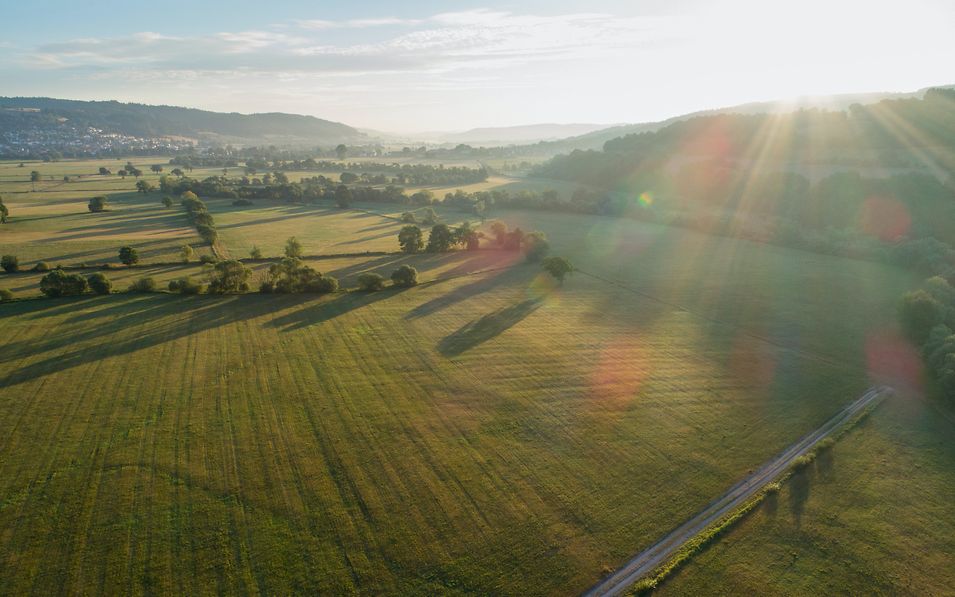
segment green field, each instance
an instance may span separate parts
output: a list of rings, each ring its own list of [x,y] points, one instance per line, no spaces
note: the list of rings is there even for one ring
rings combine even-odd
[[[503,210],[492,215],[513,226],[546,232],[555,251],[581,268],[560,287],[512,252],[487,250],[440,255],[373,255],[309,260],[350,287],[363,270],[388,274],[401,263],[414,263],[424,283],[411,289],[312,295],[181,296],[161,294],[16,301],[0,309],[0,593],[424,593],[575,594],[674,527],[786,445],[814,428],[875,382],[915,384],[910,350],[894,326],[896,301],[919,277],[886,265],[813,254],[623,219]],[[948,420],[933,415],[922,398],[894,399],[836,446],[833,463],[785,485],[774,511],[767,504],[681,570],[662,592],[702,594],[773,587],[777,593],[945,591],[955,524],[950,500],[955,439]],[[277,256],[287,236],[298,236],[309,255],[396,249],[397,222],[365,211],[265,204],[243,209],[210,199],[225,251],[243,258],[253,243]],[[137,230],[169,234],[181,229],[180,211],[159,208],[157,195],[142,198],[116,190],[114,216]],[[56,207],[56,191],[37,191],[6,200],[13,208],[28,194],[37,211],[52,210],[46,234],[56,239],[76,224]],[[194,264],[109,271],[118,288],[145,274],[164,282],[187,273],[202,278],[202,266]],[[37,293],[38,274],[0,275],[0,284],[24,297]],[[115,255],[118,235],[95,239]],[[393,217],[407,207],[368,206]],[[444,221],[455,222],[467,215],[441,209]]]

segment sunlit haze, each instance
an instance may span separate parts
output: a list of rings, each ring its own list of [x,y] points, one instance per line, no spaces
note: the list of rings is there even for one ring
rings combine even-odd
[[[221,111],[302,113],[383,131],[429,131],[548,122],[619,123],[649,121],[701,109],[806,95],[913,90],[952,82],[955,46],[950,42],[955,4],[938,0],[886,1],[731,2],[593,1],[582,12],[580,3],[557,2],[276,2],[266,3],[170,1],[144,12],[116,2],[79,3],[59,0],[6,5],[0,27],[0,74],[3,95],[103,99],[189,106]]]

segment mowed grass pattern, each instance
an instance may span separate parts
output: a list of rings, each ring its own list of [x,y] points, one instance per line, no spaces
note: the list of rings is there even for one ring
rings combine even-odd
[[[260,296],[222,298],[153,296],[29,302],[1,306],[7,333],[0,349],[0,436],[5,457],[0,465],[0,592],[41,594],[57,590],[201,592],[365,592],[422,591],[542,593],[579,591],[595,580],[603,566],[614,565],[698,508],[726,485],[836,410],[866,384],[864,377],[770,346],[746,343],[727,364],[722,341],[692,316],[578,278],[562,290],[548,290],[533,267],[523,267],[440,282],[404,291],[316,298]],[[758,373],[767,358],[782,363],[791,376],[777,383]]]

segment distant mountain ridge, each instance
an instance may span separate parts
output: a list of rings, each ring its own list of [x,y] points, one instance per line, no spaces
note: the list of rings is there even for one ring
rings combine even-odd
[[[201,139],[266,141],[271,138],[281,138],[319,144],[366,141],[368,137],[351,126],[310,116],[282,113],[245,114],[215,112],[190,108],[109,101],[92,101],[68,100],[40,97],[0,97],[0,127],[31,126],[53,126],[66,123],[79,127],[94,127],[109,132],[141,137],[177,136]]]
[[[501,144],[522,143],[532,143],[542,141],[556,140],[583,135],[608,128],[608,124],[578,123],[559,124],[555,123],[540,123],[536,124],[499,127],[488,127],[476,128],[458,133],[446,133],[441,135],[441,140],[446,142],[470,144],[475,143],[497,143]]]

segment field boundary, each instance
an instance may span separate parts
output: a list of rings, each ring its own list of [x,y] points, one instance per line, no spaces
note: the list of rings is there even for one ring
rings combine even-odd
[[[812,458],[821,441],[838,437],[870,412],[885,396],[895,391],[887,386],[877,386],[870,389],[814,431],[802,437],[760,468],[737,483],[695,515],[680,525],[648,548],[632,557],[622,568],[599,582],[584,593],[584,597],[616,596],[629,593],[632,588],[640,593],[652,590],[699,549],[726,530],[758,505],[766,493],[768,485],[775,480],[787,478],[789,473],[803,462],[802,458]]]

